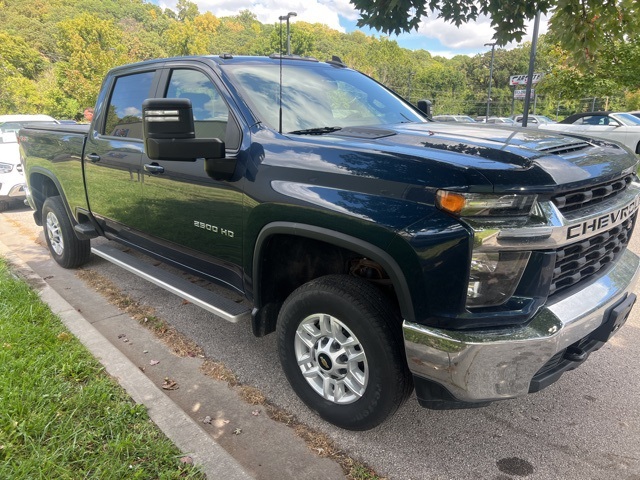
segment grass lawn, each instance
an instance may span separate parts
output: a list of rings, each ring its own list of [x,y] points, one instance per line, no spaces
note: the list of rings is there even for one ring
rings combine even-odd
[[[182,454],[149,419],[144,406],[135,404],[117,384],[104,372],[102,367],[26,284],[12,277],[5,261],[0,258],[0,479],[196,479],[206,478],[195,467],[181,461]]]

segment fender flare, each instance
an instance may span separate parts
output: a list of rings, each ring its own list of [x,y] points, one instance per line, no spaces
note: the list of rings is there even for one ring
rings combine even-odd
[[[285,234],[318,240],[359,253],[379,263],[389,275],[397,295],[403,320],[415,321],[415,315],[409,287],[401,268],[392,256],[381,248],[359,238],[325,228],[301,223],[281,221],[268,224],[263,227],[257,237],[255,244],[252,270],[254,303],[256,307],[262,306],[261,291],[261,269],[262,262],[258,260],[261,256],[264,245],[268,238],[277,234]]]
[[[41,217],[42,206],[43,206],[46,199],[43,195],[41,199],[42,201],[40,205],[37,204],[36,200],[33,196],[33,190],[31,186],[31,177],[35,174],[40,175],[52,181],[58,192],[58,193],[62,200],[65,209],[72,224],[74,226],[77,222],[71,210],[61,185],[58,179],[51,171],[41,167],[35,166],[29,172],[29,179],[27,183],[29,187],[29,193],[33,203],[32,208],[34,208],[34,218],[37,216]]]

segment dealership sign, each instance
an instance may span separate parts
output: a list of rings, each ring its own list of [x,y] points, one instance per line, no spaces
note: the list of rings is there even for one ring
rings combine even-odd
[[[527,81],[528,75],[515,75],[510,77],[510,86],[521,85],[526,85]],[[536,84],[542,79],[543,75],[542,73],[534,73],[532,79],[532,84]]]
[[[526,90],[522,89],[518,89],[514,90],[514,98],[517,99],[522,99],[526,98]],[[530,99],[534,98],[535,92],[532,88],[530,94]]]

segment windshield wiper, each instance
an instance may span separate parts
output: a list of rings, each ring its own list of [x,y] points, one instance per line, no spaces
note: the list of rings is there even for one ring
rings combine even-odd
[[[336,127],[321,127],[305,129],[292,131],[288,132],[289,134],[304,135],[321,135],[331,133],[342,129],[342,127]]]

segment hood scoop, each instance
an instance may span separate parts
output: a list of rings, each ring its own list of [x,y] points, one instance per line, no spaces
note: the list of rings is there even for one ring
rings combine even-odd
[[[592,145],[587,142],[576,142],[562,145],[544,146],[536,150],[547,154],[560,155],[564,155],[576,152],[580,150],[586,149],[591,147]]]

